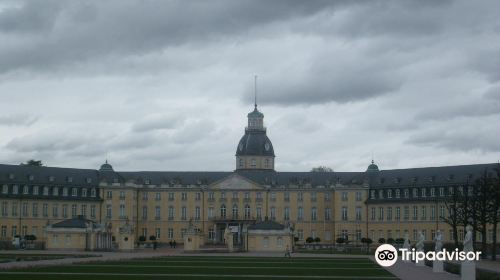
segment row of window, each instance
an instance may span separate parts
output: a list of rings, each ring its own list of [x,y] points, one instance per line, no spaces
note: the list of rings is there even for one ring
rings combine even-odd
[[[425,187],[421,188],[411,188],[411,197],[414,198],[441,197],[450,196],[454,195],[456,186],[451,186],[446,189],[445,187],[434,188],[436,187],[429,188]],[[377,191],[375,190],[370,190],[370,199],[388,199],[397,198],[395,199],[404,198],[410,198],[410,189],[406,188],[407,189],[381,189]],[[472,195],[474,190],[472,186],[468,186],[467,189],[467,195]],[[460,186],[456,188],[461,195],[464,195],[464,187]]]
[[[239,207],[234,204],[229,215],[225,205],[223,205],[218,209],[218,213],[216,213],[214,207],[209,207],[207,210],[208,218],[219,218],[226,219],[224,218],[241,219],[262,219],[263,215],[263,211],[262,207],[256,207],[255,211],[253,214],[250,205],[245,205],[243,211],[243,215],[240,216]],[[188,211],[187,207],[183,206],[180,213],[180,220],[186,220],[192,218],[199,221],[201,218],[201,207],[195,207],[194,209],[193,216],[188,216]],[[291,211],[290,207],[284,207],[282,213],[282,218],[286,221],[291,220]],[[312,207],[310,211],[310,221],[318,221],[318,211],[316,207]],[[300,221],[304,220],[304,207],[297,207],[296,220]],[[176,216],[176,209],[171,205],[168,209],[168,220],[174,220]],[[324,208],[324,220],[328,221],[332,219],[332,208]],[[120,204],[119,211],[119,218],[127,218],[125,204]],[[154,209],[154,219],[160,220],[162,211],[160,206],[156,206]],[[277,219],[277,207],[270,207],[270,217],[273,221]],[[147,206],[143,206],[141,215],[142,219],[148,219],[149,213],[149,209]],[[112,217],[112,205],[108,204],[106,207],[106,218],[111,219]],[[356,217],[361,221],[361,208],[357,207]]]
[[[74,181],[72,176],[66,176],[65,178],[65,182],[69,183],[73,183],[73,181]],[[35,176],[31,174],[27,174],[29,175],[26,175],[26,179],[30,181],[34,181],[35,180]],[[16,177],[15,174],[11,173],[7,176],[9,180],[13,180],[17,178]],[[54,182],[56,178],[55,176],[48,176],[47,178],[49,182]],[[84,182],[89,184],[93,181],[91,177],[86,177]]]
[[[403,206],[402,210],[400,206],[394,207],[378,207],[378,214],[376,207],[371,207],[370,212],[370,219],[373,221],[377,220],[382,221],[387,220],[385,221],[400,220],[410,220],[410,208],[411,210],[411,220],[418,220],[422,221],[429,220],[433,221],[439,219],[446,217],[447,212],[444,205],[439,205],[438,209],[435,205],[427,206],[426,205],[418,206],[415,205],[411,207],[409,206]],[[400,211],[403,210],[403,213]],[[436,211],[440,211],[437,213]]]
[[[94,188],[83,188],[75,187],[71,188],[65,187],[60,188],[55,186],[51,187],[47,186],[33,186],[23,185],[25,186],[14,185],[10,186],[5,184],[2,187],[2,194],[6,195],[11,194],[16,195],[20,194],[38,196],[36,195],[50,196],[48,195],[56,196],[60,195],[64,197],[68,196],[71,191],[71,196],[76,197],[78,196],[83,197],[96,197],[98,191]]]
[[[12,217],[16,217],[20,215],[22,217],[31,217],[36,218],[40,216],[47,218],[49,217],[56,218],[62,217],[60,218],[76,217],[77,215],[81,215],[86,216],[90,214],[90,218],[96,218],[96,205],[92,204],[89,208],[87,204],[80,204],[79,210],[77,204],[64,204],[60,205],[56,203],[52,204],[50,208],[48,203],[39,203],[35,202],[31,203],[25,202],[21,203],[15,202],[8,203],[10,202],[3,201],[1,204],[1,216],[6,217],[10,215]],[[51,213],[48,211],[51,210]]]
[[[246,202],[251,200],[251,192],[244,192],[243,197]],[[175,201],[175,192],[168,192],[168,201]],[[270,201],[277,201],[277,192],[270,192]],[[310,201],[317,201],[317,192],[310,192]],[[142,192],[142,200],[149,200],[150,196],[150,192]],[[158,192],[154,193],[154,200],[162,200],[162,192]],[[208,200],[215,201],[215,192],[208,192]],[[240,199],[240,192],[232,192],[231,199]],[[331,193],[325,192],[324,195],[324,201],[331,201]],[[106,199],[113,199],[113,191],[106,191]],[[188,192],[181,192],[181,200],[188,200]],[[256,200],[263,200],[263,192],[256,192]],[[290,192],[284,192],[284,201],[290,201]],[[297,192],[297,201],[303,201],[303,192]],[[362,201],[362,192],[356,192],[356,201]],[[195,192],[195,200],[200,201],[202,196],[201,192]],[[342,192],[342,200],[347,202],[348,198],[348,192]],[[119,194],[120,199],[126,199],[126,191],[120,191]],[[226,192],[220,192],[219,199],[223,200],[227,198]]]
[[[272,160],[267,158],[264,161],[264,168],[272,168]],[[257,167],[257,163],[256,159],[252,158],[250,161],[250,167],[255,168]],[[239,168],[244,168],[245,166],[245,160],[241,158],[239,160]]]

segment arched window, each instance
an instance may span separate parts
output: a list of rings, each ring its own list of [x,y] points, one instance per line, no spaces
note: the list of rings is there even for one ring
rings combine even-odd
[[[237,219],[238,217],[238,207],[235,203],[232,208],[232,215],[233,219]]]
[[[222,205],[220,208],[220,214],[221,218],[226,218],[226,209],[225,205]]]
[[[251,209],[249,205],[245,205],[245,219],[250,219],[251,215]]]

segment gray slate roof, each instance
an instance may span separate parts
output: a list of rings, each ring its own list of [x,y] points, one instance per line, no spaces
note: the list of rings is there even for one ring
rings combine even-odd
[[[237,147],[236,156],[245,156],[249,155],[260,156],[270,156],[275,157],[274,150],[272,144],[270,140],[267,136],[265,131],[257,130],[246,130],[242,138],[241,138]],[[266,150],[266,143],[268,148]]]
[[[52,225],[53,228],[87,228],[88,224],[92,225],[92,227],[95,223],[94,221],[86,219],[82,216],[78,216],[78,217],[61,221]]]

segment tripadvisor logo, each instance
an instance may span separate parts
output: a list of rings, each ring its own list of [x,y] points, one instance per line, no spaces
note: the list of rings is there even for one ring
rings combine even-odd
[[[459,251],[456,249],[452,251],[448,251],[445,249],[436,252],[432,251],[428,251],[426,254],[424,251],[415,251],[415,249],[409,250],[405,248],[400,248],[399,251],[401,256],[401,260],[406,261],[413,261],[417,263],[427,260],[432,261],[479,261],[481,253],[480,251],[475,252],[471,251],[466,252],[464,251]],[[398,250],[393,246],[389,244],[382,244],[376,249],[375,254],[375,259],[378,264],[384,267],[388,267],[393,265],[397,262],[398,256]]]
[[[398,255],[397,251],[395,247],[389,244],[384,244],[379,246],[375,252],[375,259],[378,264],[384,267],[388,267],[394,265],[398,259]]]

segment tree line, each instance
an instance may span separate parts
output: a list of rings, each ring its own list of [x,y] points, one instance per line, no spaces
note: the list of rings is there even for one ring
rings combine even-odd
[[[500,221],[500,162],[495,168],[485,168],[477,179],[472,180],[470,175],[465,185],[453,187],[453,191],[445,201],[445,206],[448,211],[448,216],[440,217],[443,221],[451,226],[453,234],[453,239],[456,247],[460,246],[459,245],[458,231],[462,229],[465,234],[466,230],[465,227],[470,224],[473,228],[473,242],[481,244],[481,249],[483,257],[487,255],[487,236],[488,230],[492,230],[492,235],[491,258],[496,261],[497,228]],[[480,233],[480,240],[478,240],[477,233]]]

